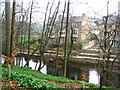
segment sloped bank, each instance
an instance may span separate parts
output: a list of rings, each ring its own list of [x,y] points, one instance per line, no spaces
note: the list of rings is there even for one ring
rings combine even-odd
[[[41,88],[46,89],[55,88],[53,89],[59,88],[63,89],[64,87],[64,89],[71,88],[83,88],[81,87],[88,88],[99,88],[99,85],[96,85],[94,84],[81,81],[77,81],[71,80],[67,78],[60,77],[56,77],[51,75],[44,74],[39,72],[34,71],[28,68],[22,68],[18,66],[13,66],[12,75],[10,79],[8,80],[12,82],[16,82],[14,81],[18,82],[16,83],[16,87],[15,88],[23,87],[26,88],[38,88],[36,89]],[[5,78],[7,77],[7,68],[3,67],[2,69],[2,73],[3,79],[2,77],[2,82],[9,81]],[[13,83],[12,83],[8,82],[10,83],[5,87],[12,87],[13,85]],[[104,86],[103,86],[103,88],[108,88]],[[2,66],[7,66],[5,65],[4,65]]]

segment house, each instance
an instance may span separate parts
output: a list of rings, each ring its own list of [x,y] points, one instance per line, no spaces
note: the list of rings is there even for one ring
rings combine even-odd
[[[85,14],[82,14],[82,16],[73,16],[69,17],[69,20],[68,24],[69,22],[68,31],[68,42],[70,42],[71,30],[71,26],[72,26],[74,31],[73,32],[73,36],[74,42],[75,44],[79,44],[81,41],[84,47],[85,47],[89,45],[89,41],[88,39],[90,36],[91,29],[90,22],[88,18]],[[51,43],[54,44],[54,45],[58,43],[58,39],[60,35],[60,29],[62,17],[61,15],[57,18],[59,19],[55,22],[54,29],[54,33],[52,37],[51,38]],[[64,43],[65,39],[66,27],[66,18],[67,20],[66,16],[63,21],[63,27],[61,35],[61,39],[60,42],[61,44]]]
[[[118,28],[120,32],[120,0],[118,3],[118,25],[119,23]],[[119,40],[118,45],[119,50],[118,48],[119,52],[120,50],[120,34],[119,32],[118,42]]]
[[[118,20],[119,22],[119,17],[111,14],[112,15],[109,15],[107,22],[107,37],[106,35],[107,39],[107,46],[109,46],[110,42],[113,41],[113,46],[114,48],[118,48],[119,44],[119,42],[120,32],[118,28],[119,27],[118,23],[119,24]],[[105,27],[101,32],[101,42],[104,47],[104,39]],[[103,21],[103,25],[106,24],[105,21]],[[115,37],[113,40],[114,35],[115,33]]]

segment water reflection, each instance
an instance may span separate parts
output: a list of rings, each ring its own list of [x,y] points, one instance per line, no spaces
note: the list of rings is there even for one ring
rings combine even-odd
[[[73,80],[81,80],[96,84],[100,85],[99,84],[100,78],[99,79],[100,76],[97,70],[97,67],[96,69],[94,68],[95,69],[90,69],[93,68],[93,67],[90,68],[88,65],[88,67],[84,65],[80,65],[80,67],[69,66],[67,69],[67,78],[69,78]],[[47,66],[47,74],[55,75],[54,74],[54,72],[55,68],[53,64],[54,63],[48,63]],[[57,76],[63,76],[63,67],[59,67],[58,70]]]
[[[98,84],[100,83],[100,76],[97,71],[96,69],[91,69],[89,72],[89,83]]]
[[[80,68],[72,67],[71,66],[67,68],[67,74],[68,72],[67,77],[73,80],[84,80],[90,82],[90,83],[99,84],[99,75],[96,69],[86,70],[81,70]],[[46,64],[41,70],[42,73],[47,74],[54,75],[54,72],[55,68],[53,64],[54,63],[48,63],[46,67]],[[24,66],[26,63],[25,58],[23,57],[21,57],[21,62],[20,59],[20,57],[16,57],[15,60],[14,65],[19,65],[19,62],[20,60],[20,66]],[[29,68],[30,66],[32,70],[35,70],[36,63],[32,61],[32,58],[29,63]],[[58,72],[57,76],[61,76],[62,78],[63,74],[63,68],[61,67],[58,68]],[[39,66],[39,61],[36,68],[36,71]],[[2,63],[4,63],[4,59],[3,61],[4,58],[2,58]]]
[[[25,58],[23,57],[21,57],[21,62],[20,59],[20,57],[16,57],[14,63],[14,65],[19,65],[19,62],[20,60],[20,66],[24,66],[26,63]],[[32,58],[29,62],[29,68],[30,66],[32,70],[35,70],[36,63],[32,61]],[[46,70],[47,66],[45,65],[41,70],[42,73],[47,74],[47,68]],[[39,66],[39,61],[36,68],[36,71]],[[4,63],[4,58],[2,58],[2,63]],[[42,64],[43,66],[43,63]]]
[[[2,65],[4,63],[4,59],[6,58],[2,57]]]

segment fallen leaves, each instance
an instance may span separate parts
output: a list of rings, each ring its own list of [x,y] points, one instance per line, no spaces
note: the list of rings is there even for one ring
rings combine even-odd
[[[74,83],[66,82],[68,83],[63,83],[52,81],[47,80],[48,83],[56,84],[57,85],[69,88],[81,88],[82,84],[78,83]],[[89,86],[85,86],[85,88],[91,88]]]

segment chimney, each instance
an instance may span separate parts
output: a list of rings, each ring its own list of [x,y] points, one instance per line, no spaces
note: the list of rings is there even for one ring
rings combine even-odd
[[[84,13],[83,12],[82,17],[86,17],[86,14]]]
[[[60,21],[62,19],[62,15],[59,15],[58,18]]]

